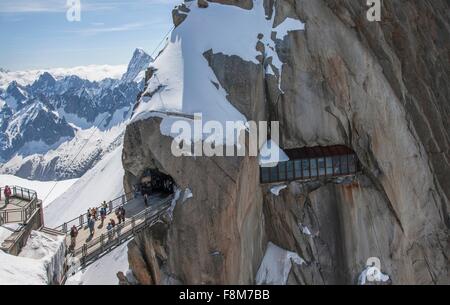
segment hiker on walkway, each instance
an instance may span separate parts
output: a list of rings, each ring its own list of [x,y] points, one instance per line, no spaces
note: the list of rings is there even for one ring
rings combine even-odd
[[[115,210],[115,214],[118,222],[120,225],[121,221],[120,208],[118,208]]]
[[[119,206],[121,221],[120,220],[119,224],[123,222],[125,222],[125,213],[126,213],[124,208],[122,205],[120,208]]]
[[[146,192],[144,195],[144,200],[145,206],[148,206],[148,195]]]
[[[100,209],[101,225],[102,227],[104,223],[104,221],[106,218],[107,211],[105,207],[103,207]]]
[[[98,212],[98,208],[93,208],[93,215],[95,220],[97,221],[98,219],[99,213]]]
[[[138,185],[134,185],[132,186],[134,198],[137,198],[139,193],[139,189]]]
[[[112,226],[113,229],[116,225],[116,223],[113,218],[112,220],[111,218],[110,223]]]
[[[95,219],[92,215],[89,219],[88,223],[88,227],[90,231],[90,236],[92,237],[94,235],[95,231]]]
[[[76,239],[78,235],[78,230],[76,226],[74,225],[73,225],[70,232],[71,241],[69,250],[72,251],[74,251],[76,246]]]
[[[7,184],[4,189],[5,202],[5,206],[9,204],[9,201],[12,193],[10,188]]]
[[[95,215],[94,208],[89,208],[88,210],[87,217],[88,215],[88,220],[92,217],[96,218],[95,217]]]
[[[108,238],[110,240],[112,239],[113,235],[113,228],[114,228],[111,222],[114,220],[111,220],[108,224],[107,226]]]
[[[105,200],[102,204],[102,209],[103,207],[106,211],[108,206]]]
[[[125,221],[125,211],[123,207],[121,206],[122,207],[117,208],[115,212],[118,222],[118,224],[120,224]]]

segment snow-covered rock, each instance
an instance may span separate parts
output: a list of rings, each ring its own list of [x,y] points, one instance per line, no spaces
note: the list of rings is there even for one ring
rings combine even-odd
[[[34,148],[36,153],[44,152],[48,150],[55,145],[72,138],[75,134],[74,128],[68,124],[66,120],[60,117],[58,113],[49,108],[39,100],[33,100],[28,105],[24,106],[9,118],[7,124],[3,124],[0,128],[2,132],[0,135],[0,158],[7,160],[11,158],[13,154],[23,148],[28,144],[28,148],[22,152]],[[33,145],[36,141],[40,143],[39,148]]]
[[[271,193],[275,195],[275,196],[279,196],[281,190],[286,189],[287,187],[287,185],[277,185],[279,186],[275,186],[270,189]]]
[[[151,56],[147,54],[144,50],[138,48],[134,52],[133,56],[128,66],[127,70],[121,78],[121,82],[126,83],[130,83],[132,82],[139,83],[143,80],[145,72],[149,65],[153,60]]]
[[[27,243],[23,248],[19,256],[9,255],[0,250],[0,284],[5,285],[37,285],[60,284],[64,272],[64,261],[65,249],[64,236],[58,237],[53,236],[37,231],[32,231]]]
[[[61,283],[64,276],[64,270],[66,247],[65,240],[65,236],[53,236],[37,231],[32,231],[28,239],[26,244],[22,249],[19,256],[25,258],[31,258],[39,261],[43,263],[46,270],[49,283]]]
[[[360,285],[386,283],[391,279],[388,275],[382,273],[380,269],[374,266],[368,266],[367,268],[362,271],[358,278],[358,285]]]
[[[214,84],[220,83],[213,71],[205,60],[204,54],[209,50],[231,56],[237,56],[245,61],[259,64],[257,58],[259,54],[255,47],[259,34],[263,33],[265,38],[264,42],[273,48],[267,48],[267,57],[271,58],[274,65],[281,69],[281,63],[276,52],[271,51],[276,46],[270,38],[274,19],[266,19],[263,1],[256,1],[253,10],[245,10],[234,6],[227,6],[211,3],[206,10],[192,5],[185,21],[178,26],[172,33],[168,44],[152,65],[156,70],[155,75],[150,80],[133,118],[134,122],[156,114],[153,112],[175,112],[192,115],[198,112],[202,112],[204,122],[212,120],[220,122],[225,126],[225,121],[247,121],[246,117],[240,112],[227,99],[227,92],[221,87],[217,88]],[[162,130],[165,125],[161,123],[161,132],[166,135],[171,135],[169,130]],[[155,90],[163,86],[153,98],[149,97]],[[290,30],[298,30],[298,28],[285,27]]]

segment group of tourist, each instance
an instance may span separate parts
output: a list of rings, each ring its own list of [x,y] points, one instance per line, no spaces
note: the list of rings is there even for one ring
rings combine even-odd
[[[9,203],[9,201],[12,194],[11,188],[7,185],[6,185],[3,192],[5,199],[5,208]],[[0,193],[0,200],[1,198],[1,191]]]
[[[87,227],[90,233],[89,238],[93,237],[95,233],[95,226],[96,222],[100,218],[101,223],[99,228],[103,227],[107,214],[107,210],[108,206],[105,200],[100,208],[89,208],[87,211]],[[126,212],[124,207],[120,206],[115,210],[115,214],[117,219],[118,224],[124,223],[126,218]],[[76,243],[76,239],[78,235],[78,229],[74,224],[70,232],[71,241],[70,248],[71,252],[75,249]],[[107,227],[108,237],[111,239],[113,235],[113,230],[116,226],[116,221],[112,218],[108,221]]]

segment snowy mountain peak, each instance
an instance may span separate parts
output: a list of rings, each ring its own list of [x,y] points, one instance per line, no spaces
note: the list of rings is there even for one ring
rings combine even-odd
[[[54,77],[49,73],[48,72],[44,72],[44,73],[40,75],[38,79],[33,85],[36,88],[42,89],[49,88],[53,88],[56,83],[56,81]]]
[[[133,57],[145,55],[147,55],[145,51],[141,48],[136,48],[133,54]]]
[[[122,77],[121,82],[125,83],[134,82],[138,83],[143,79],[144,73],[146,69],[153,60],[154,59],[143,50],[144,49],[137,48],[134,52],[131,60],[128,66],[126,73]]]
[[[14,81],[10,83],[11,84],[7,87],[6,94],[10,97],[7,99],[7,103],[10,107],[15,108],[20,104],[26,100],[27,100],[28,96],[27,91],[26,93],[25,87],[22,86],[15,81]]]
[[[30,150],[42,149],[43,146],[47,146],[55,144],[62,138],[73,138],[75,135],[73,128],[67,123],[65,119],[60,117],[59,114],[52,110],[40,100],[36,99],[24,106],[9,118],[9,123],[2,125],[2,132],[0,135],[0,158],[6,160],[19,150]]]

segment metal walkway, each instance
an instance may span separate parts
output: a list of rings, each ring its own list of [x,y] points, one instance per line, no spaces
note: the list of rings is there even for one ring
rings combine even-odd
[[[102,225],[100,220],[97,221],[94,236],[90,236],[89,229],[84,225],[79,229],[79,233],[77,237],[77,243],[73,251],[67,252],[66,259],[66,263],[67,275],[72,274],[86,267],[114,249],[121,244],[132,238],[138,233],[144,229],[149,228],[159,222],[164,215],[170,210],[173,197],[173,195],[165,196],[159,194],[155,194],[149,198],[149,206],[145,207],[143,198],[139,196],[128,201],[123,204],[126,212],[126,221],[116,225],[111,231],[107,231],[106,227],[110,219],[117,221],[114,210],[110,212]],[[66,235],[66,239],[67,249],[70,245],[69,231]],[[53,229],[54,232],[61,233],[58,229]]]
[[[96,230],[93,236],[90,236],[88,227],[83,227],[79,232],[77,239],[78,243],[81,242],[83,243],[75,248],[71,255],[80,260],[82,266],[86,265],[91,259],[96,257],[127,240],[143,229],[153,225],[167,212],[171,205],[172,200],[172,196],[166,197],[156,197],[155,195],[149,207],[137,212],[137,205],[144,206],[144,202],[138,199],[130,201],[124,206],[126,211],[127,216],[124,222],[115,226],[109,233],[106,228],[108,221],[113,218],[117,222],[116,217],[114,213],[109,214],[105,220],[102,227],[100,220],[96,222]],[[70,241],[70,236],[67,237],[67,244],[69,247]]]

